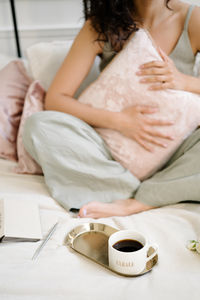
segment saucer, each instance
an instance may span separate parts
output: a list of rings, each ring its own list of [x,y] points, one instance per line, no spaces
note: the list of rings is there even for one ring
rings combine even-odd
[[[147,262],[145,269],[141,273],[134,275],[124,274],[117,272],[113,270],[109,267],[108,258],[108,240],[111,234],[119,230],[113,227],[100,223],[86,223],[76,227],[71,231],[68,234],[65,241],[66,245],[93,261],[99,264],[113,272],[123,276],[130,277],[135,277],[143,275],[151,271],[152,269],[158,261],[158,255],[157,255]],[[155,250],[151,247],[147,253],[147,257],[153,254]]]

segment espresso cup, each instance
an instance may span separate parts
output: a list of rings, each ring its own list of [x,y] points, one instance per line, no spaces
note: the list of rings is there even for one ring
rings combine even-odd
[[[108,252],[109,268],[117,272],[128,275],[135,275],[141,273],[146,267],[147,262],[157,255],[158,250],[158,246],[155,244],[150,244],[142,233],[136,231],[128,230],[122,230],[116,232],[109,237],[108,244]],[[154,249],[154,253],[148,257],[147,256],[148,252],[151,247]]]

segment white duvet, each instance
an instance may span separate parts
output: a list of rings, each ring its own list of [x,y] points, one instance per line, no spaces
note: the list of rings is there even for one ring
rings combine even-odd
[[[39,205],[43,237],[58,220],[60,225],[35,262],[31,260],[33,253],[41,242],[7,243],[0,244],[0,300],[27,300],[59,300],[63,299],[76,300],[127,300],[135,299],[142,300],[173,300],[200,299],[200,255],[196,252],[189,251],[186,247],[186,241],[200,237],[200,204],[179,204],[161,208],[126,217],[116,217],[96,220],[86,219],[78,219],[71,216],[50,197],[47,190],[42,176],[18,175],[11,172],[14,164],[0,159],[0,197],[18,199],[22,198],[28,201],[36,201]],[[146,234],[151,241],[159,244],[159,262],[149,274],[135,278],[126,278],[111,272],[66,247],[64,241],[67,234],[73,227],[89,221],[105,223],[120,229],[135,229]]]

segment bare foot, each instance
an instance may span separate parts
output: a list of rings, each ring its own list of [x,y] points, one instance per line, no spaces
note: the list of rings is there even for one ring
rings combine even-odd
[[[125,200],[120,200],[110,203],[95,202],[91,202],[85,205],[80,209],[79,214],[78,216],[82,218],[102,218],[114,216],[126,216],[144,211],[155,208],[155,207],[148,206],[140,202],[135,199],[127,199]]]

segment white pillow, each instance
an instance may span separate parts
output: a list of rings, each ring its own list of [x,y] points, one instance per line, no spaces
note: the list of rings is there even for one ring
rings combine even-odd
[[[168,142],[168,146],[166,149],[161,147],[156,146],[154,152],[148,152],[135,141],[124,136],[118,132],[113,130],[100,128],[96,129],[107,144],[114,158],[141,180],[145,179],[161,168],[187,136],[200,124],[200,95],[190,93],[185,91],[171,90],[151,91],[148,89],[149,85],[140,83],[140,78],[135,74],[139,70],[139,66],[147,62],[161,59],[149,34],[145,30],[141,29],[133,35],[122,50],[103,71],[95,82],[90,85],[82,94],[79,98],[79,101],[97,108],[113,111],[120,111],[125,108],[138,104],[147,105],[157,105],[159,108],[159,112],[147,117],[152,117],[160,119],[172,120],[176,123],[171,126],[156,126],[163,132],[174,136],[176,140]]]
[[[69,50],[71,46],[73,41],[55,41],[53,42],[48,42],[38,43],[30,47],[26,50],[26,54],[28,59],[30,70],[34,79],[39,81],[41,83],[45,90],[47,90],[51,83],[56,73],[60,67]],[[79,88],[75,95],[76,99],[80,95],[83,90],[93,81],[97,78],[99,74],[98,63],[99,58],[97,58],[91,70],[88,75]]]

